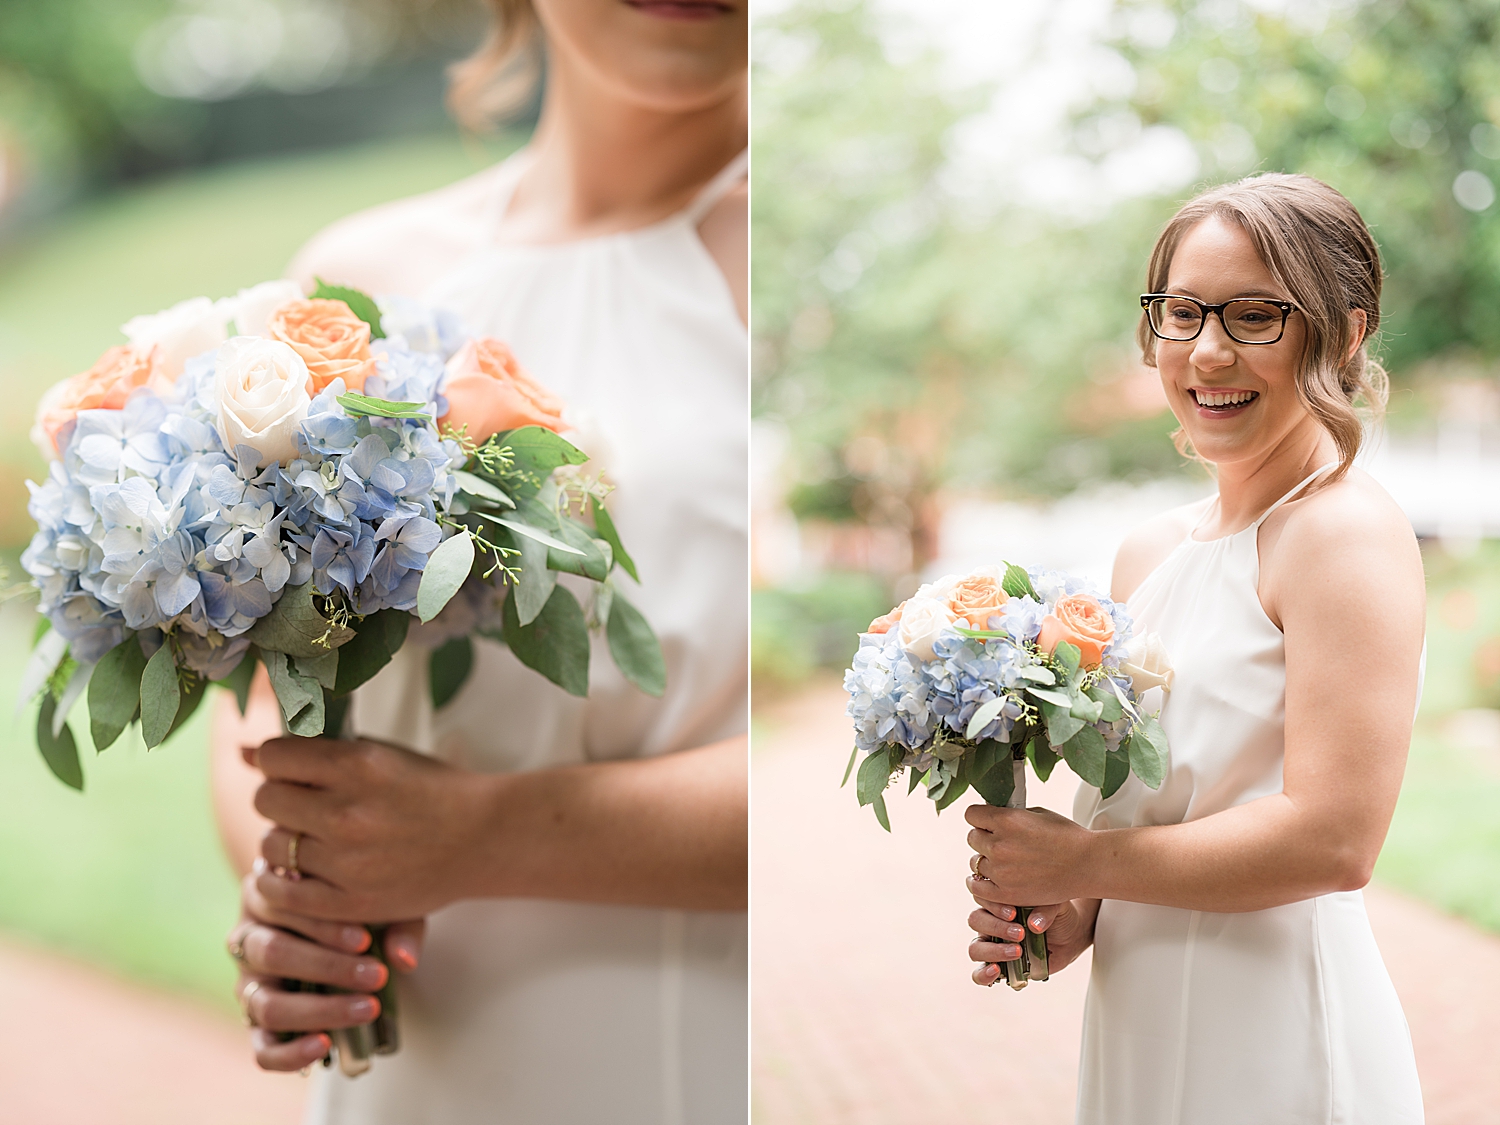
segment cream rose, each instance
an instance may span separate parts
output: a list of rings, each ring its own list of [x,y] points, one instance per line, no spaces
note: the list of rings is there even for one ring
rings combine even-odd
[[[945,602],[937,599],[918,595],[910,599],[904,604],[899,625],[899,636],[903,649],[920,660],[927,661],[934,659],[933,644],[943,632],[954,624],[955,618]]]
[[[228,299],[224,302],[239,334],[250,336],[269,336],[268,323],[273,312],[282,306],[294,301],[299,301],[304,297],[300,286],[296,281],[277,279],[240,290],[236,297]]]
[[[261,455],[257,468],[273,462],[285,464],[297,455],[295,435],[310,406],[308,368],[300,356],[286,344],[257,337],[237,336],[225,342],[218,350],[215,367],[214,398],[218,416],[217,428],[225,449],[232,454],[240,444],[251,446]]]
[[[1153,633],[1134,636],[1127,646],[1125,659],[1121,664],[1121,670],[1131,677],[1132,688],[1138,698],[1146,690],[1161,686],[1167,693],[1171,691],[1175,673],[1159,634]]]
[[[134,317],[121,326],[121,330],[133,345],[143,351],[149,351],[155,346],[157,369],[167,378],[174,381],[181,373],[187,360],[213,350],[227,339],[226,324],[231,314],[223,302],[215,302],[204,296],[184,301],[158,313]]]

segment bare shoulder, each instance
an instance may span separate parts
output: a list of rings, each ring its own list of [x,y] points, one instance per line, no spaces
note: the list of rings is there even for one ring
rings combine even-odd
[[[1280,618],[1273,610],[1301,591],[1324,601],[1339,594],[1380,597],[1383,605],[1421,607],[1425,595],[1422,562],[1417,540],[1406,515],[1381,485],[1357,467],[1340,481],[1289,504],[1271,516],[1262,527],[1259,545],[1263,598],[1274,621]]]
[[[723,273],[733,294],[742,321],[747,321],[748,302],[749,228],[749,183],[741,183],[727,193],[708,213],[699,225],[699,234],[706,248]]]
[[[1126,601],[1153,570],[1186,539],[1211,502],[1211,498],[1174,508],[1139,525],[1127,535],[1116,554],[1111,585],[1111,597],[1116,601]]]
[[[316,275],[334,284],[348,285],[375,292],[417,296],[471,250],[483,233],[494,180],[494,169],[488,169],[442,188],[370,208],[334,222],[312,237],[296,254],[286,272],[310,291]]]

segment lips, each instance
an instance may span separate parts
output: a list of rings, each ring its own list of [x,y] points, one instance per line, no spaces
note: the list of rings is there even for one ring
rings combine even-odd
[[[732,5],[714,0],[623,0],[627,5],[640,12],[660,18],[676,20],[705,20],[735,12]]]
[[[1233,413],[1248,406],[1259,398],[1259,392],[1248,390],[1228,388],[1221,389],[1199,388],[1190,388],[1189,393],[1200,410],[1206,413],[1219,415]]]

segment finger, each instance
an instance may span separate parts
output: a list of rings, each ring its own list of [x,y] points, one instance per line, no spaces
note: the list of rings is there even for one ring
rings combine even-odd
[[[424,918],[393,923],[387,928],[384,946],[387,958],[394,967],[405,973],[413,972],[417,967],[425,937],[426,922]]]
[[[1010,942],[994,942],[981,939],[976,939],[969,944],[969,953],[971,960],[982,962],[1001,962],[1018,960],[1021,955],[1021,945]]]
[[[1007,817],[1021,811],[983,804],[976,804],[967,807],[964,814],[966,821],[976,830],[992,833],[1000,831]]]
[[[306,940],[287,931],[264,925],[253,925],[243,940],[245,963],[254,972],[268,976],[324,984],[359,993],[374,993],[379,991],[389,980],[389,970],[377,957],[346,954]]]
[[[275,876],[270,870],[256,876],[256,888],[274,910],[330,922],[349,922],[368,917],[369,912],[363,909],[345,892],[318,878],[305,878],[296,882]],[[381,922],[380,918],[368,918],[371,923]]]
[[[993,963],[986,963],[976,966],[970,977],[977,984],[985,986],[993,985],[999,978],[1002,971],[1000,965]]]
[[[254,799],[254,807],[265,817],[288,829],[318,835],[318,829],[327,824],[330,799],[324,791],[285,781],[268,780],[257,789]]]
[[[987,878],[981,878],[970,875],[966,881],[969,890],[976,899],[982,899],[999,904],[1005,903],[1014,896]]]
[[[284,737],[269,740],[255,749],[252,764],[260,768],[267,778],[318,786],[325,785],[337,779],[345,770],[345,763],[353,744],[332,739],[322,738]]]
[[[252,1045],[257,1063],[262,1069],[270,1071],[297,1071],[318,1062],[331,1051],[331,1038],[325,1033],[301,1036],[288,1042],[281,1042],[276,1034],[261,1028],[253,1028],[251,1034]]]
[[[327,947],[353,953],[363,953],[371,946],[371,935],[364,926],[312,918],[273,906],[259,890],[258,881],[261,876],[269,874],[269,868],[263,859],[259,859],[255,870],[242,881],[242,906],[248,916],[257,921],[296,932]]]
[[[1026,926],[1033,932],[1042,933],[1048,930],[1059,915],[1068,904],[1064,903],[1033,908],[1025,921]]]
[[[295,832],[277,825],[267,830],[261,841],[261,855],[273,871],[279,868],[285,870],[291,868],[291,843],[294,838],[298,839],[296,869],[299,877],[310,876],[323,878],[327,882],[333,882],[328,877],[330,867],[328,850],[321,840],[302,832]]]
[[[291,992],[281,989],[273,979],[261,978],[261,986],[253,991],[244,1007],[254,1026],[273,1032],[312,1032],[358,1026],[368,1023],[378,1015],[381,1006],[376,996],[355,994],[322,994],[307,992]]]
[[[971,913],[968,920],[969,927],[982,935],[1013,943],[1020,942],[1025,936],[1026,931],[1021,925],[997,917],[986,910],[981,909]]]

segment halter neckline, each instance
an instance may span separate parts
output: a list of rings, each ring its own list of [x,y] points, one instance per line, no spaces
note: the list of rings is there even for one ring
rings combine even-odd
[[[1266,519],[1281,507],[1295,498],[1319,477],[1338,466],[1339,462],[1331,462],[1319,467],[1274,502],[1246,527],[1235,532],[1209,539],[1198,539],[1195,533],[1202,525],[1208,512],[1196,522],[1186,538],[1186,542],[1206,544],[1226,541],[1258,529]],[[1216,494],[1215,503],[1219,500]]]

